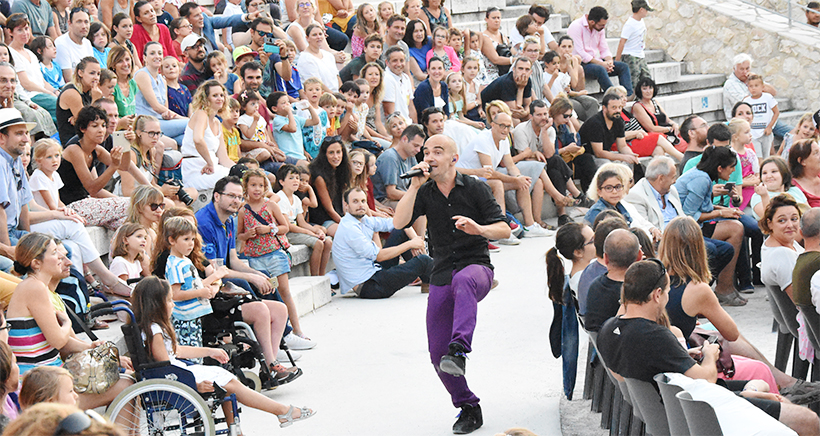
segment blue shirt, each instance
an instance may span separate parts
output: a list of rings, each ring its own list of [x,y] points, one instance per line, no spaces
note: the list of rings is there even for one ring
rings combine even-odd
[[[28,204],[33,198],[28,179],[25,175],[25,171],[20,158],[13,159],[4,149],[0,148],[0,177],[0,181],[4,186],[0,191],[0,207],[4,207],[7,218],[7,226],[9,230],[18,228],[20,214],[23,206]]]
[[[600,198],[589,210],[585,216],[584,220],[591,225],[599,213],[607,209],[613,209],[620,213],[625,219],[627,223],[631,225],[632,221],[631,217],[624,207],[620,202],[614,207],[602,199]]]
[[[236,221],[234,216],[229,217],[225,222],[222,222],[217,215],[213,201],[201,209],[195,214],[197,220],[199,232],[203,239],[203,253],[207,259],[211,260],[216,259],[222,259],[227,263],[229,252],[235,249]]]
[[[192,97],[190,91],[184,86],[180,86],[179,88],[175,88],[168,86],[168,104],[169,109],[183,117],[188,117],[188,109],[192,101]]]
[[[669,195],[662,196],[651,184],[652,183],[647,183],[652,191],[662,213],[664,221],[664,227],[673,219],[678,216],[677,211],[671,203],[667,199],[663,199]],[[666,205],[664,208],[664,204]]]
[[[93,47],[93,53],[94,57],[98,60],[102,69],[107,68],[107,63],[108,55],[111,50],[111,47],[105,47],[104,51],[100,51],[95,47]]]
[[[60,66],[54,61],[52,61],[52,68],[50,69],[41,63],[40,68],[46,82],[50,84],[54,89],[61,89],[65,84],[64,78]]]
[[[712,181],[708,174],[701,170],[695,168],[684,173],[678,179],[674,185],[678,192],[682,204],[682,208],[685,215],[693,217],[695,220],[699,220],[701,214],[711,212],[714,208],[712,201]]]
[[[297,115],[293,115],[297,126],[296,132],[286,132],[281,129],[289,123],[288,117],[274,114],[272,121],[272,131],[275,141],[279,147],[286,155],[295,159],[305,159],[304,146],[304,141],[302,131],[307,120],[303,117]]]
[[[179,284],[182,291],[192,290],[195,289],[195,267],[189,258],[178,258],[172,255],[169,255],[166,263],[165,276],[170,285]],[[186,300],[174,301],[174,307],[172,313],[174,318],[181,320],[193,320],[212,313],[212,309],[210,305],[203,302],[198,298],[193,298]]]
[[[365,282],[382,268],[375,262],[380,249],[372,240],[374,232],[388,232],[394,230],[392,218],[373,217],[365,216],[360,220],[349,214],[345,214],[340,221],[333,243],[332,252],[334,262],[337,267],[337,273],[340,283],[341,294],[347,293],[355,286]]]

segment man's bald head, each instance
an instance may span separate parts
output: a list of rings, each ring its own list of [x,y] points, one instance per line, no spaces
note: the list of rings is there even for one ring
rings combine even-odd
[[[624,270],[628,269],[631,264],[635,262],[640,254],[640,244],[636,236],[627,230],[621,229],[616,229],[609,234],[606,239],[604,245],[604,253],[606,260],[608,269],[615,269]]]
[[[449,137],[442,134],[437,134],[430,137],[426,142],[424,147],[431,149],[435,147],[441,147],[446,153],[451,154],[457,154],[458,148],[454,140]]]
[[[803,237],[808,239],[820,237],[820,208],[815,207],[810,209],[801,216],[800,225],[800,229]]]
[[[504,112],[498,112],[495,116],[492,121],[496,123],[506,124],[511,125],[512,121],[512,119],[510,115]]]

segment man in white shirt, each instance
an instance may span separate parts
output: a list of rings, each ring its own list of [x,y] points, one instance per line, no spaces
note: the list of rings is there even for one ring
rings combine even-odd
[[[75,66],[85,57],[93,57],[93,51],[91,43],[86,37],[88,33],[90,25],[90,21],[89,14],[84,10],[79,10],[73,9],[69,16],[68,32],[59,37],[54,41],[57,53],[55,61],[61,66],[63,75],[66,82],[70,83],[72,79]]]
[[[550,18],[550,13],[548,8],[544,6],[536,4],[534,4],[529,8],[528,13],[540,27],[540,37],[544,51],[539,54],[543,55],[547,48],[550,50],[557,51],[558,45],[547,26],[546,25],[546,21]],[[524,37],[520,34],[515,26],[513,26],[510,31],[510,36],[511,44],[514,45],[524,42]]]
[[[414,89],[413,80],[405,71],[406,60],[405,55],[401,48],[396,45],[387,50],[387,54],[386,59],[388,68],[385,75],[383,103],[384,107],[384,113],[388,115],[398,111],[407,121],[416,119],[416,115],[415,106],[410,103],[413,97]]]
[[[515,190],[517,201],[524,219],[524,234],[531,237],[550,236],[555,233],[543,228],[535,222],[533,217],[534,211],[532,205],[533,201],[529,194],[534,179],[523,175],[515,164],[510,154],[510,147],[508,135],[512,126],[512,118],[507,114],[502,112],[496,115],[491,124],[491,129],[482,132],[461,150],[460,157],[457,163],[458,172],[484,178],[491,189],[496,200],[501,207],[502,211],[506,210],[504,194],[505,190]],[[532,190],[534,196],[539,195],[542,201],[544,188],[541,178],[538,177]],[[503,244],[516,245],[520,242],[512,235],[507,239],[498,241]],[[539,201],[538,217],[540,222],[540,203]],[[503,161],[504,167],[499,166]]]
[[[403,52],[406,59],[409,58],[409,47],[403,40],[406,30],[406,17],[396,14],[395,14],[386,21],[386,28],[384,36],[384,51],[382,55],[382,60],[386,63],[388,62],[387,55],[388,50],[395,46],[399,47]],[[410,75],[409,63],[405,61],[404,73]]]

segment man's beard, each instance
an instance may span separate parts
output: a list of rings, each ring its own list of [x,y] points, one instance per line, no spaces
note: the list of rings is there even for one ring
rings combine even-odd
[[[350,213],[351,215],[355,217],[355,218],[361,220],[365,215],[366,217],[366,213],[358,214],[351,212]]]

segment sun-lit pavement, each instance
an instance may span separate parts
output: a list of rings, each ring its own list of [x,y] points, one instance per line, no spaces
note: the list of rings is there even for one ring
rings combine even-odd
[[[299,379],[268,394],[284,404],[308,405],[318,411],[316,416],[285,429],[279,429],[275,417],[243,406],[242,431],[248,436],[279,434],[314,436],[357,435],[450,435],[457,412],[435,374],[427,352],[425,322],[426,298],[417,287],[406,287],[388,300],[365,300],[336,296],[330,304],[301,319],[305,332],[319,343],[315,349],[306,351],[297,363],[306,373]],[[467,362],[467,376],[471,388],[480,397],[485,426],[472,434],[492,435],[512,427],[526,427],[543,436],[560,434],[559,399],[561,388],[561,363],[549,354],[547,332],[553,312],[546,291],[545,254],[555,238],[524,239],[517,247],[505,247],[491,255],[500,284],[479,305],[479,316],[471,353]]]

